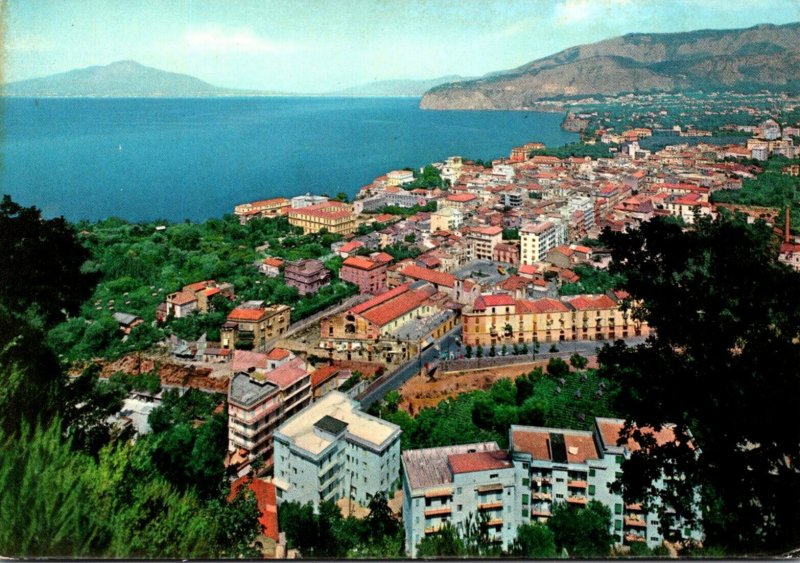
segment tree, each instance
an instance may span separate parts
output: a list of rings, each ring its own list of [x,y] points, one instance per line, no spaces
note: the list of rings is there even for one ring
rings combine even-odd
[[[690,503],[698,486],[705,491],[704,527],[708,541],[738,550],[775,549],[800,544],[800,476],[794,466],[800,450],[800,433],[796,431],[795,403],[800,391],[800,299],[797,292],[800,276],[776,261],[778,239],[763,221],[749,225],[741,218],[723,214],[715,221],[702,217],[690,231],[656,219],[624,235],[605,232],[600,239],[612,251],[612,271],[623,273],[628,278],[623,287],[632,296],[631,313],[634,320],[646,320],[654,332],[644,344],[629,348],[620,343],[606,347],[598,354],[603,376],[620,381],[616,407],[628,420],[621,439],[634,438],[643,448],[623,464],[625,499],[659,497],[665,506],[672,506],[679,515],[694,521]],[[657,444],[643,428],[659,428],[672,423],[676,442]],[[667,480],[664,490],[655,490],[655,475],[682,476]]]
[[[569,362],[572,367],[579,370],[585,368],[588,364],[588,359],[582,356],[576,352],[570,358]]]
[[[438,532],[434,534],[427,535],[417,544],[417,558],[450,558],[461,557],[465,555],[465,550],[464,543],[459,536],[457,530],[450,524],[446,522]]]
[[[210,507],[210,519],[213,525],[215,549],[219,557],[232,558],[258,558],[261,553],[254,547],[254,543],[261,530],[259,519],[261,515],[255,496],[248,486],[242,486],[234,498],[229,501],[225,499],[215,500]]]
[[[517,536],[510,552],[514,555],[526,558],[547,558],[552,559],[556,557],[556,549],[554,535],[551,529],[545,525],[537,523],[520,525],[517,529]]]
[[[482,358],[483,356],[483,346],[479,344],[477,347],[476,354],[477,358]]]
[[[466,358],[471,358],[473,354],[473,350],[472,346],[468,344],[465,348],[465,352]]]
[[[33,314],[41,319],[45,326],[51,326],[69,315],[77,314],[81,305],[90,295],[99,278],[98,274],[81,270],[91,254],[78,241],[72,228],[62,217],[49,220],[42,220],[40,210],[35,207],[23,207],[12,201],[9,195],[4,195],[0,204],[0,245],[3,249],[3,258],[0,262],[0,304],[12,314],[29,316]]]
[[[569,373],[569,367],[567,363],[560,358],[555,357],[549,359],[547,366],[547,374],[555,378],[563,377]]]
[[[489,352],[489,356],[491,357],[495,357],[497,354],[497,350],[495,345],[493,343],[490,347]]]
[[[500,352],[501,354],[501,356],[506,356],[508,353],[508,348],[506,344],[504,344],[506,343],[502,344]]]
[[[378,539],[389,536],[390,537],[397,535],[400,530],[400,525],[397,519],[392,512],[388,505],[388,501],[385,492],[381,491],[369,496],[369,501],[368,505],[369,513],[365,520],[365,527],[369,532],[371,538]]]
[[[559,551],[566,549],[570,557],[584,558],[595,557],[607,557],[609,553],[613,540],[610,530],[612,517],[610,509],[598,501],[591,500],[585,508],[575,509],[570,507],[564,503],[556,503],[553,507],[550,518],[547,524],[553,533],[556,546]]]

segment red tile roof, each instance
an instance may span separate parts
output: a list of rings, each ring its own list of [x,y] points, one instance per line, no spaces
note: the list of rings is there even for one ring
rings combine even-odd
[[[448,463],[453,474],[502,469],[513,467],[507,451],[498,450],[500,451],[486,451],[458,454],[452,454],[448,456]]]
[[[230,321],[256,321],[262,318],[266,312],[265,308],[239,308],[237,307],[230,312],[227,318]]]
[[[591,459],[599,459],[599,453],[596,447],[592,434],[587,432],[567,431],[561,429],[517,428],[512,432],[511,441],[513,450],[528,453],[535,459],[544,460],[552,460],[550,448],[550,433],[563,434],[567,455],[567,463],[582,463]]]
[[[344,260],[342,266],[354,268],[362,270],[372,270],[382,265],[369,259],[359,256],[351,256]]]
[[[565,298],[568,303],[576,310],[592,310],[613,309],[617,307],[617,303],[607,295],[603,294],[597,295],[581,295]]]
[[[275,347],[266,355],[269,360],[279,361],[285,359],[289,357],[291,353],[289,350],[283,348]]]
[[[247,485],[255,496],[260,513],[259,522],[261,524],[263,534],[277,542],[279,541],[279,528],[277,508],[277,499],[275,485],[257,478],[251,480],[251,476],[242,476],[231,484],[231,491],[227,498],[228,502],[233,502],[243,486]]]
[[[523,311],[534,313],[553,313],[568,312],[570,311],[569,307],[559,300],[547,298],[532,300],[522,300],[517,302],[518,312]]]
[[[597,418],[596,423],[605,446],[616,446],[619,438],[619,434],[625,422],[620,419],[601,419]],[[673,442],[676,440],[673,426],[664,425],[658,433],[652,427],[642,427],[640,432],[653,436],[658,446]],[[629,438],[623,445],[630,451],[636,451],[641,449],[639,444],[633,438]],[[693,447],[691,443],[689,447]]]
[[[282,389],[286,389],[303,378],[309,375],[304,366],[303,360],[299,358],[295,358],[283,364],[266,374],[267,380],[276,384]]]
[[[172,295],[169,299],[170,302],[175,305],[182,305],[190,303],[197,300],[197,299],[194,293],[190,291],[181,291]]]
[[[349,253],[354,251],[359,248],[364,246],[364,243],[360,241],[352,241],[345,244],[340,248],[338,252]]]
[[[455,276],[448,273],[420,267],[412,264],[404,268],[400,273],[405,276],[418,280],[422,280],[427,281],[436,285],[453,288],[455,284]]]
[[[184,286],[183,289],[185,291],[197,292],[206,288],[210,285],[215,283],[214,280],[207,280],[203,281],[197,282]]]
[[[350,311],[355,314],[360,314],[389,300],[408,291],[409,284],[404,284],[372,298],[365,302],[353,307]]]
[[[508,294],[493,294],[489,295],[480,295],[475,301],[473,307],[474,311],[482,311],[489,307],[508,306],[512,306],[516,305],[516,301]]]
[[[396,319],[416,309],[427,299],[427,295],[412,291],[407,291],[399,295],[382,303],[381,304],[362,313],[362,316],[369,321],[380,327],[384,326]]]
[[[233,354],[233,359],[232,368],[234,372],[247,371],[250,367],[263,368],[268,368],[268,361],[267,354],[242,350],[235,350]]]
[[[450,195],[445,198],[449,201],[458,202],[464,203],[474,201],[478,197],[473,194],[454,194]]]
[[[336,366],[322,366],[314,371],[311,375],[311,381],[312,387],[318,387],[332,378],[343,369]]]
[[[282,266],[284,262],[284,260],[279,258],[266,258],[263,262],[265,265],[274,267],[278,267],[278,268]]]

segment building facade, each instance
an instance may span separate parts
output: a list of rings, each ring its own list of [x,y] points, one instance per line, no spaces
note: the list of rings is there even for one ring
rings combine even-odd
[[[316,511],[321,502],[350,498],[363,506],[367,505],[372,494],[394,490],[399,477],[400,459],[400,427],[362,412],[359,403],[337,391],[332,391],[285,422],[275,433],[275,450],[274,481],[278,489],[279,502],[292,501],[304,504],[311,502]]]
[[[324,229],[331,233],[344,236],[353,234],[356,229],[355,217],[349,205],[338,201],[326,201],[326,202],[308,206],[289,209],[286,213],[290,224],[302,228],[305,234],[316,233]]]
[[[474,227],[469,229],[467,236],[470,246],[470,252],[473,260],[492,260],[495,246],[502,242],[502,227],[496,226],[491,226],[487,227]]]
[[[621,463],[640,447],[631,440],[618,447],[617,440],[624,423],[621,419],[596,418],[592,431],[512,425],[509,431],[510,450],[502,451],[495,442],[403,451],[403,516],[406,554],[414,558],[420,541],[448,524],[461,534],[466,520],[477,519],[487,522],[489,540],[506,552],[511,548],[519,526],[533,522],[547,522],[556,503],[579,509],[595,499],[611,510],[610,530],[617,546],[644,543],[651,548],[659,547],[665,539],[672,541],[683,539],[704,541],[703,531],[675,517],[665,530],[656,512],[658,503],[649,512],[640,503],[626,504],[621,493],[612,492],[609,486],[621,477]],[[666,426],[658,432],[643,428],[644,433],[650,433],[659,445],[675,440],[671,427]],[[699,517],[700,497],[696,491],[694,505]]]
[[[546,255],[549,250],[566,242],[566,230],[560,223],[553,221],[546,221],[525,225],[520,231],[521,250],[520,259],[520,264],[532,264],[543,261]]]
[[[249,373],[237,372],[231,378],[228,391],[228,445],[229,451],[245,450],[248,459],[262,458],[267,466],[272,464],[273,448],[273,435],[278,426],[305,407],[311,402],[311,378],[301,359],[293,357],[274,369],[255,369]]]
[[[330,272],[321,261],[312,259],[302,259],[292,262],[287,262],[284,267],[284,278],[286,285],[297,288],[300,295],[305,295],[315,293],[322,287],[328,284],[331,276]]]
[[[345,259],[339,272],[340,279],[353,283],[359,286],[361,293],[369,293],[376,295],[387,290],[387,271],[389,263],[384,261],[380,262],[359,256],[353,256]]]
[[[266,352],[266,345],[268,341],[286,332],[290,323],[290,307],[282,304],[265,306],[263,301],[252,300],[241,304],[231,311],[227,318],[227,322],[223,325],[220,332],[221,344],[224,349],[235,349],[237,341],[256,351]]]

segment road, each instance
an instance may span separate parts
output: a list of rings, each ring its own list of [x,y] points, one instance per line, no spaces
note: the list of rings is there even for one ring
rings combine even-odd
[[[414,358],[399,368],[385,376],[383,376],[374,383],[359,397],[362,407],[365,411],[375,402],[382,399],[387,393],[398,388],[414,375],[418,373],[425,363],[432,363],[440,358],[441,354],[456,350],[459,346],[461,326],[459,325],[439,339],[434,344],[423,351],[420,356]]]
[[[420,357],[415,358],[399,368],[395,371],[383,376],[367,388],[359,398],[363,410],[367,410],[372,404],[381,399],[389,392],[400,388],[407,380],[420,371],[424,363],[430,363],[443,357],[459,358],[462,353],[461,338],[461,326],[459,325],[441,338],[432,346],[423,351]],[[595,355],[597,350],[610,341],[567,341],[555,343],[558,349],[556,353],[549,352],[551,344],[540,344],[540,351],[531,359],[541,360],[553,357],[568,357],[576,352],[584,356]],[[645,342],[645,337],[633,337],[624,340],[629,346]],[[489,347],[485,347],[484,358],[488,358]],[[490,366],[480,365],[476,362],[475,369]]]

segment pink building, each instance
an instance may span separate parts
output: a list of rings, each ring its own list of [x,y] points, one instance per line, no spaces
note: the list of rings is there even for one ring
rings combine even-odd
[[[303,259],[293,262],[286,262],[284,269],[284,276],[286,285],[296,287],[301,295],[305,295],[314,293],[322,287],[328,284],[330,280],[330,271],[326,269],[323,263],[319,260],[307,259]]]
[[[351,256],[344,261],[339,273],[340,279],[358,285],[362,293],[378,294],[387,290],[387,276],[388,262],[375,261],[365,257],[357,256]]]

